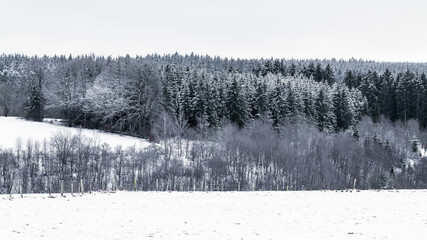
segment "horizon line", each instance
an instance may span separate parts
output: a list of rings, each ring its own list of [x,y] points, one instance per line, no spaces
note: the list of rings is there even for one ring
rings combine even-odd
[[[256,60],[270,60],[303,61],[321,61],[342,62],[340,61],[349,62],[353,61],[362,62],[389,63],[402,63],[423,64],[427,64],[427,61],[401,61],[379,60],[359,58],[354,57],[346,58],[342,57],[338,58],[334,57],[330,58],[305,58],[289,57],[291,58],[283,57],[272,57],[274,56],[266,57],[233,57],[217,55],[211,55],[207,53],[203,54],[199,54],[194,52],[182,54],[177,51],[173,53],[158,53],[136,54],[127,53],[123,54],[97,54],[93,52],[76,54],[77,53],[59,54],[56,53],[52,54],[41,54],[13,53],[1,53],[0,56],[4,56],[17,55],[31,58],[36,57],[48,57],[63,56],[67,57],[71,56],[72,58],[79,57],[87,56],[100,57],[111,57],[115,59],[122,58],[126,57],[128,54],[131,58],[142,57],[146,57],[156,55],[163,57],[168,56],[178,55],[183,57],[193,55],[198,57],[202,57],[219,58],[222,60],[241,60],[245,61]]]

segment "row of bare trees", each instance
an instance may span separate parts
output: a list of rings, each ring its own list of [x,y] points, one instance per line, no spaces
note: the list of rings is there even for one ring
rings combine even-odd
[[[255,121],[246,128],[242,129],[230,124],[215,133],[194,134],[187,131],[177,130],[172,119],[165,115],[159,142],[145,149],[111,147],[95,140],[84,137],[80,134],[72,136],[64,132],[59,132],[47,141],[37,142],[17,140],[16,148],[0,150],[0,193],[16,193],[21,189],[25,193],[61,192],[61,183],[64,183],[64,191],[70,192],[72,182],[76,193],[82,186],[86,191],[109,190],[136,190],[141,191],[160,190],[186,191],[201,190],[293,190],[346,189],[355,187],[359,189],[414,188],[427,188],[427,159],[421,155],[427,137],[425,132],[420,132],[416,122],[412,121],[407,124],[393,124],[385,120],[375,124],[368,119],[363,119],[358,126],[360,137],[358,138],[347,132],[328,134],[308,125],[283,125],[279,132],[267,122]]]

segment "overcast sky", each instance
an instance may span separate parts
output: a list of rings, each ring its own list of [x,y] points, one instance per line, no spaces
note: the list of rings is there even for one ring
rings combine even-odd
[[[370,60],[427,62],[427,1],[421,0],[288,0],[207,0],[118,0],[114,1],[102,0],[74,0],[70,1],[50,0],[0,0],[0,53],[22,53],[30,55],[76,54],[93,53],[97,55],[145,55],[151,53],[187,53],[206,54],[224,57],[245,58],[275,57],[280,58],[361,58]]]

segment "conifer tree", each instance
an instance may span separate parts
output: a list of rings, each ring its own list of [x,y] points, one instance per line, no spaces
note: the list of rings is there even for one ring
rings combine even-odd
[[[336,80],[335,79],[334,73],[330,65],[331,64],[327,64],[327,65],[324,71],[323,79],[326,83],[330,85],[334,84]]]
[[[286,86],[286,93],[287,93],[285,102],[286,102],[285,108],[284,111],[285,109],[284,115],[285,113],[285,118],[291,122],[295,122],[297,120],[299,112],[300,107],[300,103],[295,91],[294,90],[291,86],[290,82],[288,82],[288,84]]]
[[[345,73],[345,76],[343,81],[351,90],[351,88],[355,88],[356,86],[356,79],[352,71],[351,70],[347,70]]]
[[[319,63],[317,63],[316,68],[314,72],[314,76],[313,77],[316,82],[321,82],[323,78],[323,71],[321,67],[321,64]]]
[[[380,105],[378,97],[379,97],[379,91],[377,88],[378,76],[376,72],[368,71],[368,72],[363,78],[361,84],[359,88],[362,92],[366,98],[368,102],[368,113],[374,122],[378,121],[380,114]]]
[[[26,118],[31,120],[38,121],[42,121],[43,119],[43,111],[42,94],[40,90],[35,86],[33,86],[31,90],[27,106],[26,107],[27,114]]]
[[[228,102],[229,110],[230,118],[229,116],[230,121],[237,124],[239,128],[243,128],[245,125],[249,120],[249,108],[246,97],[244,93],[240,84],[240,81],[238,81],[236,76],[234,76],[232,82],[229,92]]]
[[[389,118],[393,121],[396,119],[396,109],[395,88],[394,81],[393,77],[391,73],[387,68],[386,71],[380,76],[382,87],[381,86],[380,99],[380,104],[381,114]]]
[[[416,111],[417,85],[415,79],[415,75],[408,70],[398,74],[396,80],[396,99],[399,101],[396,101],[396,107],[397,117],[402,120],[406,123],[409,119],[416,117]]]
[[[330,98],[324,88],[325,87],[322,87],[319,92],[315,102],[316,116],[317,126],[320,131],[331,132],[333,132],[335,128],[335,116],[333,110],[333,105],[330,99]]]
[[[295,64],[293,63],[292,62],[290,68],[289,66],[289,70],[288,72],[290,76],[295,76],[295,75],[297,72],[297,68]]]
[[[353,114],[349,97],[348,89],[346,87],[339,85],[333,95],[333,100],[334,112],[336,119],[336,130],[339,131],[348,129],[353,123]]]
[[[314,77],[315,73],[315,67],[313,62],[310,62],[307,67],[308,68],[304,68],[303,71],[304,74],[307,78]]]
[[[279,124],[284,118],[286,109],[288,109],[287,103],[284,96],[285,92],[285,91],[281,82],[279,78],[277,78],[274,87],[271,92],[269,98],[269,114],[274,126],[277,127]]]
[[[423,73],[420,77],[420,84],[421,88],[420,93],[420,113],[419,118],[420,126],[423,128],[427,128],[427,78],[425,74]]]
[[[252,111],[251,113],[254,118],[258,118],[262,115],[267,112],[268,108],[267,83],[266,85],[265,79],[264,81],[260,81],[255,83],[255,91],[253,104]]]

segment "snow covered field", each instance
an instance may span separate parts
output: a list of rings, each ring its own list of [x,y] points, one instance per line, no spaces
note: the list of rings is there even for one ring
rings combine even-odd
[[[45,122],[38,122],[28,121],[14,117],[0,117],[0,147],[5,148],[14,148],[16,145],[16,140],[20,138],[24,147],[29,138],[33,141],[38,141],[41,143],[45,138],[48,142],[54,134],[65,131],[68,134],[77,135],[79,130],[78,128],[71,128],[58,125],[58,122],[49,123]],[[125,148],[132,146],[139,148],[149,147],[150,143],[143,139],[127,136],[123,136],[116,134],[108,133],[96,130],[82,129],[80,133],[84,136],[100,143],[107,143],[112,147],[117,145],[121,145]]]
[[[11,201],[7,195],[0,196],[0,239],[217,239],[399,239],[427,239],[427,190],[406,190],[398,191],[324,192],[320,191],[302,192],[187,192],[139,192],[97,193],[74,197],[63,197],[48,198],[44,195],[25,195],[23,199],[16,195]]]

